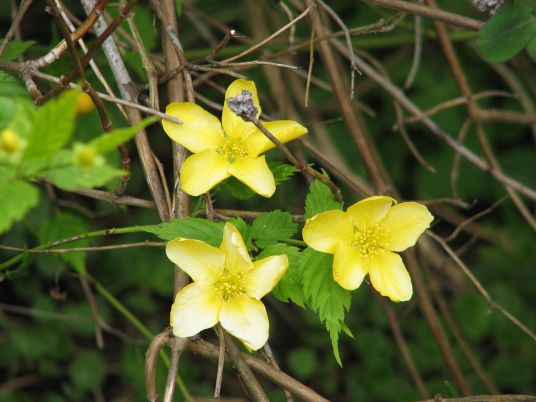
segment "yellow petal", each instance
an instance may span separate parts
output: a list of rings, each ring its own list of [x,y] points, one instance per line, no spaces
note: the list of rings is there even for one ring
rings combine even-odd
[[[365,226],[377,224],[384,218],[392,204],[396,204],[396,200],[387,196],[373,196],[362,200],[354,204],[347,209],[347,214],[352,220],[355,226],[360,229]]]
[[[220,121],[214,116],[198,105],[188,102],[181,103],[173,102],[166,107],[166,113],[183,121],[183,124],[177,124],[167,120],[162,120],[163,129],[169,137],[189,150],[194,153],[198,153],[206,149],[216,149],[223,136],[223,132]]]
[[[196,196],[205,193],[220,182],[230,176],[228,169],[229,164],[227,160],[212,150],[205,150],[200,153],[189,156],[183,163],[180,172],[180,177],[182,189],[189,195]]]
[[[285,143],[297,138],[307,133],[307,128],[296,122],[289,120],[277,120],[279,121],[263,122],[262,125],[267,128],[269,132],[275,136],[281,143]],[[260,154],[274,147],[276,145],[264,135],[260,130],[257,129],[248,136],[246,140],[255,156]]]
[[[169,242],[166,246],[166,253],[169,259],[177,265],[191,277],[195,282],[212,283],[217,275],[223,270],[225,263],[225,254],[219,249],[209,245],[201,241],[197,240],[179,238]]]
[[[361,284],[368,271],[364,270],[360,251],[350,246],[340,245],[335,249],[333,267],[333,278],[340,286],[346,289],[351,290],[357,289]]]
[[[226,255],[226,268],[234,272],[247,272],[253,268],[253,264],[247,250],[242,237],[240,233],[235,226],[228,222],[227,222],[224,227],[223,239],[220,248]]]
[[[422,233],[428,228],[433,220],[433,217],[426,206],[413,202],[404,202],[391,207],[383,222],[386,233],[384,240],[382,242],[382,246],[393,251],[402,251],[414,245]]]
[[[247,294],[257,299],[260,299],[273,289],[285,273],[288,266],[288,256],[283,254],[284,255],[275,255],[254,262],[254,268],[248,272],[244,280]]]
[[[189,337],[197,334],[202,330],[213,327],[219,320],[219,316],[223,303],[222,295],[213,291],[211,287],[194,283],[192,283],[178,292],[173,303],[170,315],[171,325],[173,329],[173,334],[179,337]]]
[[[241,340],[249,349],[258,350],[267,342],[269,333],[269,324],[266,310],[262,302],[243,294],[241,294],[224,303],[220,313],[220,320],[222,327],[234,336]]]
[[[370,279],[373,286],[381,295],[389,297],[393,302],[406,301],[410,299],[413,293],[411,279],[408,272],[405,267],[401,257],[396,253],[385,251],[385,252],[371,256],[366,260],[364,260],[364,265],[369,274]]]
[[[236,161],[229,166],[229,173],[235,177],[254,191],[264,197],[271,197],[275,191],[276,187],[274,177],[265,160],[265,156],[260,156],[256,158],[243,158]]]
[[[244,138],[256,129],[252,123],[244,121],[241,117],[239,117],[229,109],[226,100],[224,104],[222,116],[222,121],[223,129],[226,135],[231,138]],[[260,114],[261,110],[256,88],[254,81],[248,81],[239,79],[232,82],[226,91],[225,99],[239,95],[244,90],[251,92],[253,96],[254,103],[258,110],[257,119]]]
[[[302,231],[303,239],[308,246],[318,251],[329,253],[333,253],[337,244],[345,244],[349,245],[353,239],[353,225],[344,212],[339,210],[332,210],[317,214],[312,218],[308,219]]]

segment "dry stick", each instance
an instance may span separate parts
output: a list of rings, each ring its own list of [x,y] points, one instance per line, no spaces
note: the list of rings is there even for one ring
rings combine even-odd
[[[309,96],[311,81],[312,74],[314,62],[314,41],[315,31],[311,30],[309,46],[309,62],[306,81],[305,97],[304,102],[304,107],[308,107]]]
[[[99,251],[104,251],[138,247],[165,247],[166,242],[157,242],[146,241],[140,242],[104,246],[84,247],[78,247],[58,249],[59,248],[41,249],[37,250],[31,249],[25,249],[20,247],[16,247],[4,245],[0,245],[0,249],[4,250],[21,252],[36,253],[54,253],[61,254],[74,252]]]
[[[452,333],[469,362],[480,379],[490,394],[499,394],[500,392],[480,362],[476,354],[471,348],[464,336],[462,331],[451,312],[447,303],[442,294],[438,280],[434,279],[432,283],[431,289],[439,309]]]
[[[101,325],[100,324],[101,319],[96,305],[95,299],[86,276],[80,274],[79,278],[84,293],[88,301],[90,308],[92,318],[95,328],[95,334],[96,342],[98,349],[104,349],[104,343]]]
[[[420,63],[422,52],[422,18],[418,15],[414,15],[414,47],[412,63],[411,67],[405,82],[403,86],[407,91],[411,87],[416,76]]]
[[[172,402],[175,388],[175,382],[179,366],[179,362],[183,351],[186,347],[188,342],[188,338],[173,337],[170,341],[171,343],[171,360],[168,372],[164,395],[163,402]]]
[[[386,302],[384,298],[375,291],[374,294],[382,309],[383,309],[396,342],[402,354],[402,356],[419,393],[421,398],[428,398],[429,394],[421,375],[412,357],[402,332],[395,313],[392,307]]]
[[[237,371],[250,400],[256,402],[269,402],[269,400],[264,392],[258,381],[252,372],[239,348],[231,335],[224,333],[226,348],[233,365]]]
[[[282,10],[286,13],[289,20],[290,21],[294,20],[293,19],[293,14],[291,10],[284,2],[280,1],[277,4],[280,6]],[[289,47],[292,47],[295,41],[296,26],[292,24],[289,34]]]
[[[499,304],[493,300],[482,284],[478,280],[460,258],[448,245],[443,239],[432,232],[425,232],[440,245],[454,261],[463,272],[470,280],[492,308],[497,310],[512,322],[536,342],[536,334],[529,329],[514,316]]]
[[[427,400],[418,402],[533,402],[536,400],[536,396],[532,395],[518,395],[507,394],[503,395],[481,395],[464,397],[454,398],[443,398],[439,395],[432,399]]]
[[[438,346],[460,392],[464,395],[470,395],[470,390],[466,382],[463,374],[458,365],[454,352],[444,331],[437,315],[435,311],[429,295],[415,255],[413,251],[405,252],[408,263],[408,269],[411,275],[416,293],[419,300],[419,305],[437,342]]]
[[[168,221],[170,216],[165,200],[164,183],[160,181],[152,155],[145,131],[141,130],[135,137],[135,141],[147,181],[158,211],[160,218],[164,221]],[[135,103],[137,95],[135,86],[126,68],[115,43],[112,38],[108,38],[102,46],[118,85],[122,98]],[[128,109],[129,123],[135,124],[141,121],[141,113],[136,109]],[[95,25],[96,32],[100,35],[105,31],[105,22],[101,16]],[[95,6],[95,0],[81,0],[87,14]]]
[[[450,181],[451,189],[452,193],[455,198],[460,198],[457,188],[457,180],[458,176],[461,157],[459,153],[455,152],[453,156],[453,159],[450,174]],[[459,133],[457,137],[457,141],[461,144],[463,144],[468,131],[471,125],[471,120],[467,117],[460,129]]]
[[[348,101],[348,96],[346,91],[346,87],[341,77],[338,64],[331,48],[327,41],[319,41],[318,46],[322,61],[327,71],[336,97],[340,106],[346,125],[357,148],[361,157],[362,161],[370,176],[377,190],[383,191],[385,187],[385,181],[381,174],[376,161],[370,150],[359,120],[354,112],[352,103]],[[327,33],[317,12],[312,14],[313,28],[316,33],[317,37],[324,37]],[[309,6],[313,5],[314,0],[306,0]],[[354,59],[353,62],[357,63],[358,59]]]
[[[236,33],[236,30],[232,29],[225,33],[225,35],[221,41],[213,48],[211,52],[206,58],[206,60],[210,61],[214,61],[214,57],[216,57],[228,43],[229,42],[231,38],[235,37]]]
[[[455,26],[466,28],[477,31],[481,28],[483,22],[449,12],[406,1],[394,0],[362,0],[366,2],[410,13],[416,15],[424,16],[433,20],[440,21]]]
[[[532,114],[526,114],[514,111],[507,110],[491,109],[484,110],[478,109],[476,113],[477,116],[480,120],[490,122],[504,122],[521,124],[534,125],[536,124],[536,115]]]
[[[495,156],[492,148],[488,141],[481,119],[479,117],[479,110],[478,106],[472,98],[472,93],[470,87],[455,50],[448,36],[446,28],[443,24],[436,21],[435,24],[436,31],[444,53],[450,66],[452,73],[462,95],[467,98],[467,110],[470,117],[473,121],[475,125],[477,135],[482,149],[490,166],[495,170],[502,173],[502,169],[498,161]],[[527,221],[532,228],[536,231],[536,221],[532,214],[515,191],[509,185],[505,185],[504,187],[515,205],[521,214]],[[437,4],[435,0],[427,0],[428,4],[433,8],[437,8]]]
[[[254,371],[270,380],[274,383],[283,388],[288,390],[293,394],[302,400],[308,402],[329,402],[328,400],[292,377],[255,357],[249,354],[241,353],[241,356]],[[189,350],[196,354],[215,360],[219,358],[219,352],[216,346],[208,342],[201,340],[196,340],[189,343]]]
[[[153,337],[146,352],[145,359],[145,382],[148,402],[158,402],[158,394],[156,382],[156,374],[158,358],[162,347],[166,345],[169,339],[170,333],[169,329],[167,329]]]
[[[16,32],[26,12],[32,3],[33,0],[23,0],[19,10],[3,40],[2,44],[0,46],[0,55],[2,55],[6,48],[10,39],[11,39]]]
[[[280,370],[280,367],[274,355],[271,347],[269,343],[266,343],[263,348],[263,352],[264,352],[267,358],[273,367],[279,370]],[[287,389],[283,389],[287,402],[294,402],[292,395]]]
[[[216,380],[213,397],[216,399],[220,399],[222,381],[223,377],[223,373],[225,361],[225,342],[224,331],[220,324],[214,327],[218,337],[219,345],[219,350]]]
[[[498,181],[503,184],[508,185],[532,200],[536,201],[536,191],[524,184],[495,169],[477,155],[454,139],[446,132],[440,128],[430,118],[425,118],[422,123],[430,129],[431,133],[443,141],[463,157],[469,162],[479,169],[488,173]],[[402,106],[415,115],[422,115],[423,112],[407,97],[401,89],[377,72],[369,65],[361,60],[357,60],[358,66],[363,73],[394,97]],[[352,55],[348,55],[345,46],[334,40],[332,42],[335,48],[347,57],[352,57]]]

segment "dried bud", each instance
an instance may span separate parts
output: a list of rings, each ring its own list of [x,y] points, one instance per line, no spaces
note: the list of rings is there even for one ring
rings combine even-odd
[[[504,4],[505,0],[473,0],[473,4],[476,8],[482,12],[486,12],[492,15],[496,13],[502,6]]]
[[[227,104],[231,111],[244,120],[248,122],[256,118],[258,111],[254,103],[252,93],[246,90],[242,90],[241,94],[237,95],[237,96],[226,99]]]

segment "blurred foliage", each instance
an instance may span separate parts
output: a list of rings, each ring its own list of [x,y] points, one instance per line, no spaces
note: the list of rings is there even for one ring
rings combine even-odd
[[[155,334],[168,325],[174,270],[161,248],[145,247],[86,253],[24,254],[16,274],[0,283],[0,402],[48,402],[108,400],[145,401],[144,358],[148,340],[94,285],[97,311],[103,323],[105,348],[97,350],[92,314],[79,278],[87,272]],[[151,240],[164,232],[155,210],[114,205],[68,192],[78,185],[114,188],[120,165],[114,146],[132,136],[138,129],[117,130],[117,144],[95,144],[102,131],[97,111],[77,116],[66,106],[56,107],[59,102],[70,102],[67,96],[38,108],[32,106],[23,83],[15,76],[0,70],[0,129],[10,126],[28,143],[26,153],[0,165],[0,244],[26,248],[92,230],[150,224],[152,232],[99,237],[62,246],[67,247],[95,246]],[[279,242],[300,230],[284,212],[272,212],[253,222],[233,221],[259,258],[286,252],[291,262],[287,275],[267,300],[271,328],[270,344],[282,369],[334,401],[404,401],[421,400],[395,342],[384,313],[367,285],[352,293],[338,289],[326,270],[310,276],[310,284],[300,289],[299,248]],[[427,283],[439,283],[444,298],[469,345],[501,393],[536,394],[536,349],[533,341],[489,305],[447,260],[425,270]],[[535,304],[536,260],[534,233],[507,198],[477,223],[490,234],[487,241],[463,232],[451,243],[494,298],[532,330],[536,330]],[[450,177],[455,153],[418,124],[407,124],[408,132],[423,156],[436,170],[432,173],[415,160],[400,135],[391,128],[397,120],[390,96],[362,76],[357,77],[358,99],[374,113],[361,112],[367,131],[397,188],[405,199],[430,199],[454,196]],[[271,33],[289,21],[277,2],[231,1],[225,3],[209,0],[177,2],[180,7],[181,41],[190,62],[205,57],[225,34],[210,24],[211,20],[230,26],[247,39],[260,40],[259,25]],[[258,67],[239,71],[256,81],[267,115],[296,119],[311,128],[313,121],[320,122],[340,158],[356,175],[367,177],[331,90],[312,84],[308,108],[303,107],[304,80],[291,71],[278,70],[297,116],[286,115],[272,81],[275,69]],[[264,211],[277,210],[310,215],[325,209],[341,207],[321,190],[308,196],[308,184],[273,150],[268,153],[279,187],[272,200],[252,197],[239,182],[225,181],[214,194],[215,207]],[[459,395],[415,298],[409,303],[393,305],[412,355],[430,394]],[[423,111],[460,94],[436,39],[432,22],[423,17],[423,55],[415,81],[408,94]],[[406,16],[392,31],[371,33],[353,37],[354,47],[365,50],[382,63],[393,82],[402,86],[410,69],[414,37],[412,16]],[[498,123],[484,125],[504,171],[535,189],[534,141],[528,126]],[[59,41],[58,29],[39,1],[34,3],[22,24],[23,41],[11,41],[1,60],[32,59],[43,55]],[[534,16],[528,18],[522,34],[500,32],[507,7],[481,30],[477,43],[480,52],[491,60],[506,60],[526,47],[528,55],[535,55]],[[468,210],[452,209],[467,217],[484,210],[506,195],[504,189],[483,172],[461,160],[455,191],[469,206]],[[451,33],[473,92],[510,89],[474,49],[475,33],[457,29]],[[212,396],[216,364],[188,353],[181,360],[180,375],[192,395]],[[329,3],[350,28],[393,18],[397,12],[360,2],[337,0]],[[139,1],[134,17],[146,48],[162,63],[161,32],[147,1]],[[443,321],[466,380],[474,394],[489,394]],[[445,109],[432,118],[454,137],[468,116],[463,105]],[[76,143],[91,144],[103,154],[104,162],[89,173],[73,159]],[[134,160],[127,194],[149,200],[150,196],[133,144],[127,144]],[[171,172],[171,147],[160,126],[148,127],[153,150]],[[119,32],[125,62],[139,85],[147,82],[138,53]],[[523,52],[512,60],[512,73],[532,91],[528,99],[534,103],[534,87],[528,86],[535,67]],[[483,107],[521,110],[518,99],[510,97],[486,97],[478,102]],[[437,1],[442,8],[484,20],[469,2]],[[43,70],[48,74],[63,76],[74,66],[68,53]],[[339,309],[329,318],[320,306],[310,305],[312,292],[321,292]],[[225,369],[223,396],[243,395],[232,371]],[[260,58],[288,49],[288,32],[270,43]],[[248,45],[234,39],[222,51],[221,58],[243,51]],[[114,128],[126,127],[126,121],[114,106],[106,103]],[[10,7],[0,7],[0,37],[11,25]],[[218,244],[218,223],[194,234]],[[195,90],[221,105],[221,93],[204,84]],[[474,152],[481,153],[476,134],[471,126],[463,143]],[[309,59],[307,46],[299,49],[293,61],[306,71]],[[302,20],[296,27],[297,42],[309,40],[310,26]],[[438,218],[433,231],[447,236],[455,227]],[[285,401],[282,390],[263,382],[272,401]],[[114,80],[101,51],[95,57],[109,83]],[[319,58],[312,69],[316,79],[329,82]],[[312,267],[330,258],[306,249]],[[271,220],[284,222],[286,230],[264,233]],[[340,181],[347,205],[356,200],[354,192]],[[79,19],[84,18],[78,2],[64,2]],[[166,377],[165,365],[158,364],[158,385],[162,390]],[[20,253],[0,249],[0,264]],[[104,89],[89,69],[88,78],[97,91]],[[500,47],[503,35],[513,35],[513,45]],[[216,75],[215,81],[224,88],[232,79]],[[338,340],[341,368],[331,352]],[[196,211],[204,211],[203,200],[191,202]],[[188,230],[187,221],[167,235],[175,237],[178,230]],[[50,170],[54,160],[60,160],[61,172]],[[340,329],[354,335],[333,339]],[[39,80],[40,89],[50,89],[52,85]],[[203,332],[210,341],[215,339],[211,331]],[[256,19],[254,11],[260,11],[263,21]],[[115,15],[115,3],[106,8]],[[321,164],[308,154],[306,160]]]

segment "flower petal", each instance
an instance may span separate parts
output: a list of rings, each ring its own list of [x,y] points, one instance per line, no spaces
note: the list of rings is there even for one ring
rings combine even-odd
[[[205,193],[220,182],[230,176],[228,170],[229,164],[227,160],[212,150],[206,150],[188,157],[183,163],[180,172],[180,177],[182,189],[189,195],[196,196]]]
[[[225,263],[225,254],[219,249],[209,245],[204,242],[197,240],[179,238],[169,242],[166,246],[166,253],[167,257],[189,275],[195,282],[208,283],[212,283],[217,275],[223,270]]]
[[[368,260],[364,260],[364,265],[368,272],[372,285],[381,295],[389,297],[393,301],[406,301],[410,299],[413,292],[411,279],[408,272],[405,267],[401,257],[395,253],[387,251],[371,256]]]
[[[358,202],[349,207],[346,212],[352,220],[355,226],[360,229],[366,226],[377,224],[384,218],[392,204],[396,204],[396,200],[387,196],[372,196],[374,197],[369,197]]]
[[[226,100],[224,104],[222,116],[222,121],[223,129],[226,135],[231,138],[244,138],[256,129],[252,122],[246,122],[229,109]],[[254,82],[240,79],[238,79],[229,85],[226,91],[225,99],[239,95],[244,90],[251,92],[253,96],[254,103],[258,110],[257,119],[261,112],[260,105],[255,84]]]
[[[233,272],[248,272],[253,268],[253,264],[247,250],[242,237],[240,233],[235,226],[228,222],[227,222],[224,227],[223,239],[220,248],[226,254],[226,262],[225,267]]]
[[[161,120],[165,133],[176,142],[182,145],[190,151],[194,153],[198,153],[206,149],[213,149],[217,147],[223,137],[223,131],[219,119],[211,114],[201,107],[195,104],[188,102],[181,103],[173,102],[166,107],[166,113],[183,121],[183,124],[177,124],[167,120]]]
[[[284,254],[282,255],[275,255],[254,262],[254,268],[248,272],[244,280],[247,294],[257,299],[260,299],[272,290],[286,272],[288,265],[288,256]]]
[[[353,225],[344,212],[339,210],[329,210],[331,211],[322,212],[307,220],[302,231],[303,239],[308,246],[318,251],[329,253],[334,253],[336,246],[340,244],[350,244],[353,238]]]
[[[224,303],[220,313],[220,320],[222,327],[231,334],[239,339],[249,348],[253,350],[258,350],[267,342],[269,333],[269,324],[266,310],[262,302],[243,294],[236,296]]]
[[[307,133],[307,128],[296,122],[291,120],[276,120],[278,121],[264,122],[261,124],[267,128],[269,132],[275,136],[281,143],[285,143],[297,138]],[[260,130],[257,129],[247,137],[247,142],[255,156],[260,154],[274,147],[276,145],[264,135]]]
[[[342,287],[349,290],[357,289],[361,284],[367,272],[364,268],[359,250],[350,246],[340,245],[335,248],[333,267],[333,279]]]
[[[171,325],[173,328],[173,334],[180,337],[187,337],[195,335],[205,329],[213,327],[219,320],[219,316],[223,303],[222,295],[213,291],[211,287],[204,286],[193,282],[177,293],[170,314]]]
[[[402,251],[414,245],[422,233],[428,228],[433,220],[433,216],[424,205],[413,202],[405,202],[393,206],[388,212],[383,222],[386,232],[385,238],[382,242],[382,246],[393,251]]]
[[[243,158],[236,161],[229,166],[229,173],[245,184],[258,194],[265,197],[271,197],[275,191],[276,187],[274,177],[265,160],[265,156],[260,156],[256,158]]]

